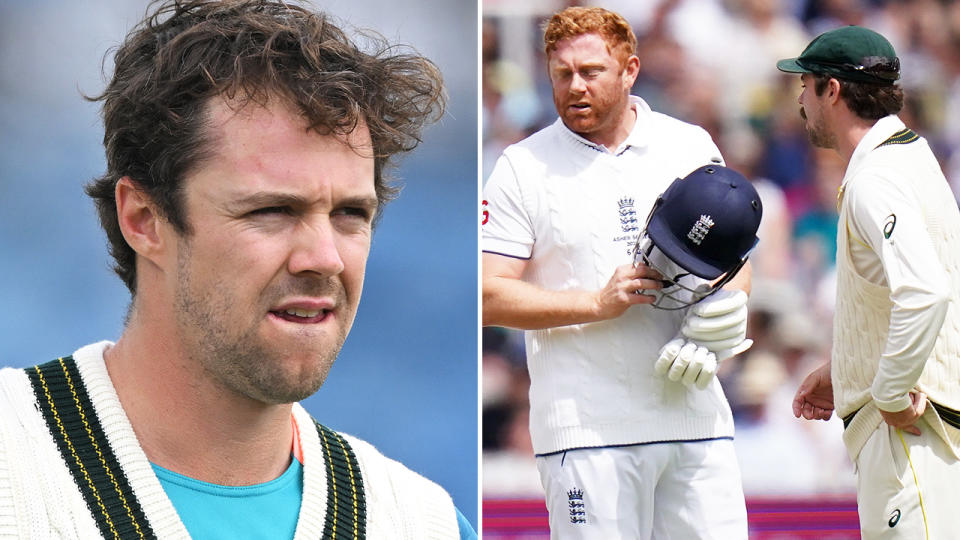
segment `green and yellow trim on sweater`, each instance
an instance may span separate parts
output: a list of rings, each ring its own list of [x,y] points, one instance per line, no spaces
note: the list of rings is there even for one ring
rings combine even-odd
[[[883,146],[894,144],[908,144],[917,141],[920,137],[908,127],[895,133],[875,147],[879,148]]]
[[[156,537],[106,437],[72,357],[67,356],[26,370],[36,396],[38,405],[63,459],[71,473],[103,537],[115,539],[152,539]]]
[[[54,440],[103,537],[116,540],[157,538],[109,443],[73,358],[68,356],[24,370],[29,378],[36,400],[36,406],[41,413]],[[358,460],[349,443],[338,433],[314,421],[320,437],[327,479],[327,501],[323,532],[323,540],[362,540],[366,538],[366,499]]]

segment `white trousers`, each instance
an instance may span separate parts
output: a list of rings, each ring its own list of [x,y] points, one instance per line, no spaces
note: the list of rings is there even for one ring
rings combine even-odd
[[[552,539],[639,540],[695,540],[699,539],[738,540],[747,539],[747,519],[740,474],[731,439],[705,441],[660,443],[607,448],[573,450],[536,458],[545,493]]]
[[[947,445],[933,430],[924,418],[917,425],[921,431],[921,436],[909,435],[882,422],[867,441],[857,458],[858,506],[862,538],[866,540],[892,539],[917,540],[943,540],[960,539],[960,464]]]

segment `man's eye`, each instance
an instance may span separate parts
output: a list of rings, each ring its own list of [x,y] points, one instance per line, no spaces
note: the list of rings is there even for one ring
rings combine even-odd
[[[334,211],[334,215],[342,215],[350,217],[355,217],[367,220],[370,218],[370,212],[368,209],[360,207],[344,207]]]
[[[273,206],[271,207],[267,207],[256,209],[250,212],[249,211],[249,215],[273,215],[278,214],[289,215],[292,213],[292,209],[290,207],[282,206]]]

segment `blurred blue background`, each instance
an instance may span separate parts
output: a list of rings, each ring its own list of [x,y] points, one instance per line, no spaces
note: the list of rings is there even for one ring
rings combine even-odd
[[[334,0],[314,3],[350,27],[375,29],[392,41],[407,43],[440,65],[450,97],[447,116],[426,131],[424,142],[394,173],[405,186],[400,198],[389,205],[374,238],[360,310],[351,334],[324,387],[304,404],[325,425],[366,439],[386,454],[444,486],[467,518],[477,527],[477,369],[477,50],[477,7],[474,1],[419,0],[415,2]],[[27,366],[72,352],[82,344],[119,337],[129,296],[119,279],[112,273],[103,235],[82,185],[105,170],[98,105],[85,102],[80,94],[96,95],[104,86],[103,72],[112,72],[112,56],[104,57],[142,17],[146,1],[96,0],[81,2],[0,0],[0,295],[0,366]]]

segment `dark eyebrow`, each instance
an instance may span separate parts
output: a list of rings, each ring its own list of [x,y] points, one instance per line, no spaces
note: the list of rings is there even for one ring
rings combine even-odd
[[[305,206],[309,203],[305,198],[293,194],[274,192],[257,192],[231,200],[225,203],[227,209],[234,212],[242,212],[253,208],[274,207],[282,207],[287,206],[296,208]]]
[[[375,212],[379,206],[379,200],[375,197],[358,196],[354,197],[350,197],[342,199],[338,201],[338,206],[342,207],[346,206],[353,207],[359,207],[368,209]]]
[[[229,211],[241,213],[252,209],[270,207],[281,207],[302,208],[310,205],[310,201],[299,195],[277,192],[257,192],[226,202],[225,206]],[[376,196],[354,196],[344,198],[337,201],[337,207],[359,207],[375,212],[380,204]]]

